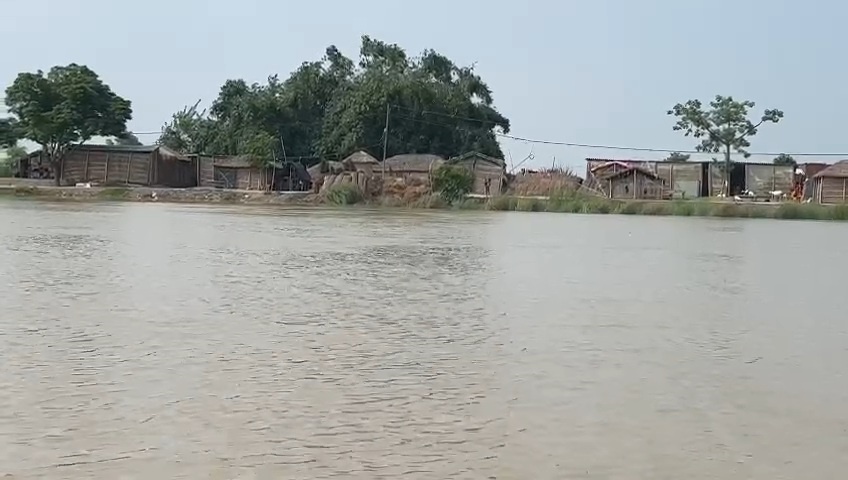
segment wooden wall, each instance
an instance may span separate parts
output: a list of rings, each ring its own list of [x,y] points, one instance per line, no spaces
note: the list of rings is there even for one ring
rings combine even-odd
[[[501,189],[505,175],[503,167],[490,162],[481,160],[472,157],[457,162],[453,165],[464,167],[472,172],[474,179],[474,183],[472,193],[479,194],[486,194],[485,183],[488,178],[491,182],[489,192],[493,196],[501,193]]]
[[[601,181],[607,191],[610,198],[619,199],[662,199],[664,187],[661,179],[655,179],[643,174],[636,172],[632,172],[605,181]]]
[[[754,192],[759,195],[766,195],[772,191],[781,191],[788,194],[792,190],[794,174],[794,166],[786,166],[762,164],[745,164],[746,186],[747,189]]]
[[[844,178],[824,177],[815,179],[816,189],[816,197],[820,203],[829,204],[837,204],[846,203],[846,193],[848,193],[848,179]]]
[[[681,193],[686,198],[694,198],[700,196],[700,187],[703,181],[702,163],[698,162],[656,162],[656,174],[663,179],[670,190]]]
[[[62,172],[62,183],[73,185],[77,183],[93,182],[105,185],[149,185],[154,153],[114,152],[95,150],[85,150],[79,149],[68,152],[65,157]]]

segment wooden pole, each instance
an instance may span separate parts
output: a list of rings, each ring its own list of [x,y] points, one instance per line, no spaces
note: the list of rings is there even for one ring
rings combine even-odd
[[[89,163],[90,151],[88,151],[87,150],[85,159],[84,168],[83,182],[88,182],[89,180],[88,176],[89,174]]]
[[[842,198],[842,202],[845,203],[846,199],[846,181],[848,181],[848,179],[844,178],[843,179],[843,183]]]
[[[385,165],[387,154],[387,145],[389,130],[390,106],[387,100],[386,106],[386,110],[385,125],[383,135],[383,152],[381,166],[381,194],[385,193],[384,192],[385,180]]]
[[[104,183],[108,183],[108,173],[109,169],[110,153],[108,152],[107,151],[105,164],[104,181],[103,179]]]
[[[129,155],[127,170],[126,179],[124,183],[129,184],[130,179],[131,171],[133,156],[133,152],[130,152]]]

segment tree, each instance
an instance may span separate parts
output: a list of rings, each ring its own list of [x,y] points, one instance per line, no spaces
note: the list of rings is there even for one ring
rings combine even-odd
[[[171,121],[163,126],[162,133],[157,143],[177,151],[185,153],[224,153],[222,152],[210,152],[209,147],[213,122],[207,118],[206,110],[198,110],[199,101],[190,107],[187,106],[173,115]]]
[[[130,132],[127,132],[123,134],[112,139],[111,138],[106,140],[107,145],[134,146],[139,146],[143,145],[136,135]]]
[[[19,134],[17,122],[13,119],[0,119],[0,148],[7,148],[15,146],[19,138]]]
[[[785,154],[782,153],[773,159],[773,164],[781,166],[793,166],[793,167],[797,166],[797,163],[791,155]]]
[[[321,60],[303,63],[284,81],[274,74],[263,84],[251,84],[239,79],[226,81],[208,111],[200,111],[196,105],[175,114],[172,122],[166,125],[159,143],[186,153],[245,154],[261,145],[260,150],[267,151],[268,138],[274,138],[273,149],[279,159],[282,138],[288,156],[339,159],[361,148],[381,157],[387,109],[389,114],[388,156],[403,153],[433,153],[448,157],[474,150],[493,156],[502,156],[495,131],[509,132],[509,120],[496,111],[490,89],[470,67],[459,67],[445,57],[432,51],[425,51],[420,57],[410,58],[400,47],[363,36],[358,64],[346,57],[334,46],[329,46]]]
[[[132,118],[131,103],[116,94],[92,70],[82,65],[55,66],[48,72],[20,73],[6,91],[6,102],[11,113],[15,116],[19,135],[40,145],[50,161],[58,185],[60,181],[62,164],[65,155],[70,149],[87,141],[96,136],[116,137],[125,135],[127,122]]]
[[[755,103],[750,101],[736,101],[731,97],[718,95],[709,104],[709,110],[705,108],[699,100],[690,100],[685,103],[678,103],[666,113],[678,118],[673,130],[683,132],[685,136],[690,136],[701,140],[695,149],[704,153],[724,153],[724,163],[723,174],[725,188],[728,184],[727,177],[730,168],[732,151],[740,153],[746,158],[750,156],[746,149],[750,146],[749,138],[757,134],[758,128],[766,122],[777,123],[785,116],[782,111],[774,109],[766,109],[756,124],[748,118],[749,110],[755,107]]]
[[[677,152],[673,152],[667,156],[663,161],[666,162],[686,162],[690,160],[690,155]]]

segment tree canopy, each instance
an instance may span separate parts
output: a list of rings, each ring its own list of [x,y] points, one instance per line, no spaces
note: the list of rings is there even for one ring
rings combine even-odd
[[[797,161],[790,155],[782,153],[773,159],[773,164],[781,166],[797,166]]]
[[[686,162],[690,160],[691,156],[687,154],[685,154],[678,152],[672,152],[662,161],[667,162]]]
[[[690,100],[685,103],[678,103],[666,113],[678,118],[672,130],[683,132],[685,136],[691,136],[700,140],[695,150],[707,153],[724,153],[729,163],[731,151],[743,154],[746,158],[750,155],[746,149],[751,145],[749,139],[757,134],[759,127],[766,122],[777,123],[785,116],[782,111],[774,109],[766,109],[756,124],[748,118],[749,110],[755,107],[755,103],[750,101],[735,101],[733,97],[717,95],[709,104],[709,109],[705,108],[700,100]]]
[[[329,46],[321,60],[304,63],[283,81],[274,74],[263,84],[249,84],[242,79],[226,80],[208,111],[199,109],[198,104],[175,113],[158,140],[161,144],[188,153],[236,154],[250,153],[266,159],[280,157],[283,146],[288,157],[316,157],[338,159],[361,148],[381,157],[387,113],[389,125],[387,151],[388,156],[403,153],[432,153],[447,157],[475,150],[488,155],[503,157],[495,131],[509,132],[509,120],[495,109],[491,90],[472,67],[460,67],[444,56],[429,49],[417,57],[409,57],[401,47],[363,36],[357,63],[345,56],[334,46]]]
[[[18,134],[16,122],[12,119],[0,119],[0,149],[14,147],[17,143],[19,134]]]
[[[56,181],[60,179],[58,168],[67,150],[74,145],[83,143],[95,136],[125,136],[126,124],[132,118],[131,102],[115,94],[91,69],[82,65],[70,64],[66,66],[55,66],[48,72],[20,73],[6,91],[6,103],[15,119],[15,129],[19,137],[28,139],[41,145],[56,170]]]

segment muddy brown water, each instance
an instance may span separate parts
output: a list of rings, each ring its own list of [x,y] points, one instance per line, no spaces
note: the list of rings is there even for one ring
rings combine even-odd
[[[295,210],[150,204],[63,204],[0,199],[0,474],[9,478],[414,479],[837,479],[848,469],[848,296],[843,285],[848,259],[848,225],[832,223],[511,213]]]

